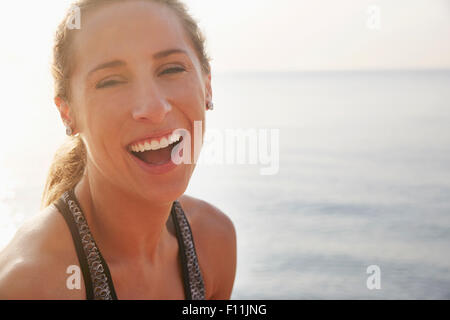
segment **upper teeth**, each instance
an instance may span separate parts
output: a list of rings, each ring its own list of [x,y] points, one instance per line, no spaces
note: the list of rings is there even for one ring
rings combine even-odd
[[[173,133],[168,136],[162,138],[158,141],[157,139],[149,139],[145,141],[131,145],[130,147],[131,151],[136,152],[143,152],[151,150],[158,150],[167,147],[167,146],[177,142],[180,140],[181,136],[180,134]]]

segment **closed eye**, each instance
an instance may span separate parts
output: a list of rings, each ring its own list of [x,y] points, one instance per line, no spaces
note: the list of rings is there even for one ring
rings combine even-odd
[[[161,72],[161,74],[168,74],[179,73],[185,71],[185,69],[180,67],[172,67],[174,68],[169,68]]]
[[[110,80],[106,80],[108,81],[101,82],[98,84],[96,86],[97,89],[101,89],[102,88],[114,86],[116,84],[121,83],[124,81]]]

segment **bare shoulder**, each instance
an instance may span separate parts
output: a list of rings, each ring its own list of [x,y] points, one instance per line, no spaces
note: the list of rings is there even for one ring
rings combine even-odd
[[[194,239],[200,266],[205,279],[205,283],[208,299],[230,299],[235,277],[236,269],[236,233],[234,225],[231,219],[217,207],[205,201],[184,194],[179,200],[190,223]]]
[[[195,224],[195,226],[205,232],[218,233],[219,236],[228,237],[228,240],[232,240],[235,235],[235,230],[234,225],[230,218],[225,213],[215,206],[203,200],[188,195],[184,195],[180,198],[180,202],[185,212],[190,224]]]
[[[69,290],[66,285],[66,280],[70,275],[65,272],[70,265],[78,265],[76,255],[68,229],[63,218],[55,207],[50,206],[28,220],[19,228],[11,241],[0,253],[0,299],[73,299],[82,298],[83,290]]]

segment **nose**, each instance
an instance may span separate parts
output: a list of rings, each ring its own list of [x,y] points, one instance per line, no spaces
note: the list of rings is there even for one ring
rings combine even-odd
[[[171,111],[171,106],[165,98],[161,91],[154,83],[150,81],[146,81],[145,83],[143,82],[137,86],[136,93],[136,97],[132,111],[132,115],[135,120],[140,121],[145,121],[157,124],[163,122],[167,114],[167,113]]]

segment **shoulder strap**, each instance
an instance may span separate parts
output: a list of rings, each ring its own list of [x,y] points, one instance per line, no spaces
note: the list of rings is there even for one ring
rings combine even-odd
[[[57,208],[64,218],[70,230],[75,247],[81,269],[83,276],[86,292],[86,300],[92,300],[93,298],[92,282],[89,271],[88,263],[81,244],[81,239],[76,226],[73,220],[73,218],[68,208],[64,202],[62,198],[61,198],[53,205]]]
[[[83,275],[86,291],[86,298],[89,300],[112,300],[117,299],[109,269],[98,248],[90,231],[83,213],[73,191],[73,189],[64,193],[58,201],[54,204],[63,216],[71,232],[72,236]]]
[[[205,300],[205,291],[203,278],[199,266],[192,233],[189,223],[179,201],[175,201],[173,204],[171,214],[176,230],[177,237],[179,245],[179,253],[182,264],[185,295],[187,300]]]
[[[94,240],[73,190],[69,190],[63,194],[59,200],[54,204],[63,216],[70,230],[73,239],[84,280],[86,291],[86,298],[89,300],[116,300],[117,296],[114,287],[109,269]],[[179,246],[179,254],[182,264],[185,295],[187,300],[205,300],[205,291],[203,278],[200,270],[191,228],[179,201],[175,201],[172,207],[171,214],[176,231],[177,238]]]

